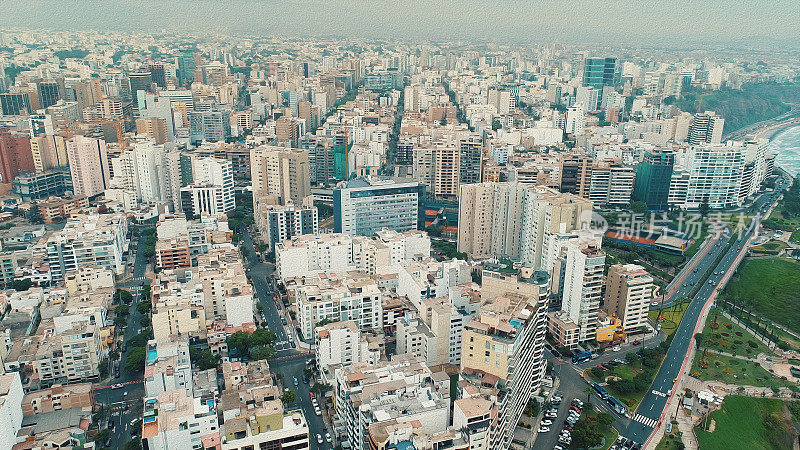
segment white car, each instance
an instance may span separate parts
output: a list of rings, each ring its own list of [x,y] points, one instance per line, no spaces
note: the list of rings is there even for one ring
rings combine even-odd
[[[557,414],[555,413],[547,413],[545,416],[545,417],[550,418],[556,418],[557,416]]]
[[[325,440],[327,443],[331,443],[332,442],[332,438],[330,434],[331,433],[325,433]]]
[[[321,435],[320,434],[316,434],[316,439],[319,445],[323,443],[323,439]]]
[[[315,408],[315,413],[317,416],[321,416],[322,414],[320,408],[316,407],[318,408]]]
[[[541,433],[545,433],[550,431],[550,428],[545,426],[541,426],[538,428],[538,432]]]
[[[548,426],[552,425],[552,421],[550,420],[545,419],[541,421],[541,425],[546,426]]]
[[[621,347],[619,346],[615,346],[611,348],[612,351],[617,352],[621,350]]]

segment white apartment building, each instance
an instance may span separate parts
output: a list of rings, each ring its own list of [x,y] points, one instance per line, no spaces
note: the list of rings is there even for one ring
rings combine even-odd
[[[152,340],[147,343],[148,354],[144,377],[145,397],[155,397],[164,392],[175,390],[183,390],[188,397],[192,397],[194,388],[188,342],[187,338],[170,341],[161,341]]]
[[[37,350],[33,366],[41,382],[47,384],[57,383],[66,380],[72,382],[85,380],[99,375],[98,367],[99,363],[108,353],[101,340],[100,324],[96,322],[91,322],[87,319],[71,322],[69,328],[64,330],[52,329],[45,333],[42,343]]]
[[[121,274],[124,269],[124,254],[128,248],[129,242],[127,238],[127,217],[122,213],[115,214],[85,215],[68,219],[64,228],[52,234],[45,243],[48,263],[53,281],[63,280],[68,271],[75,270],[87,265],[93,265],[112,270],[117,274]]]
[[[579,341],[583,342],[595,339],[603,284],[603,275],[605,267],[605,255],[599,247],[599,243],[576,240],[568,243],[566,247],[566,262],[562,307],[570,321],[580,326]]]
[[[727,145],[700,145],[690,147],[680,159],[681,168],[676,168],[672,178],[676,185],[670,184],[670,197],[676,206],[689,209],[699,208],[704,203],[714,209],[721,209],[735,207],[741,205],[740,194],[745,163],[746,148],[740,144],[729,141]],[[685,184],[686,189],[684,198],[682,189]]]
[[[633,168],[614,164],[610,165],[598,165],[592,168],[590,188],[589,191],[589,200],[595,205],[610,205],[623,206],[631,203],[631,196],[633,191],[635,175]]]
[[[217,158],[197,158],[193,160],[193,169],[194,183],[182,189],[191,193],[195,216],[203,213],[215,215],[221,213],[225,213],[235,208],[235,202],[232,164],[230,161]]]
[[[348,365],[359,362],[364,362],[371,365],[377,364],[381,357],[379,348],[371,348],[368,340],[363,336],[359,327],[353,320],[330,323],[320,327],[316,327],[315,333],[316,355],[316,361],[325,382],[332,379],[335,367]]]
[[[164,391],[155,396],[145,397],[144,402],[142,433],[142,439],[147,441],[148,448],[152,450],[192,450],[202,448],[205,436],[219,436],[219,426],[215,400],[188,396],[183,389]]]
[[[335,398],[337,415],[335,421],[345,428],[345,437],[353,449],[368,449],[368,431],[372,424],[396,419],[400,421],[417,421],[422,426],[419,431],[432,434],[446,431],[449,423],[449,377],[444,376],[444,381],[439,381],[422,359],[407,355],[396,355],[391,362],[381,362],[376,365],[357,363],[336,370]]]
[[[17,443],[17,434],[21,427],[23,416],[22,405],[24,394],[19,372],[11,372],[0,375],[0,420],[3,425],[0,429],[0,445],[3,450],[10,450],[13,445]]]
[[[304,340],[309,341],[314,339],[313,333],[319,322],[324,321],[331,321],[335,322],[350,320],[354,321],[361,330],[380,330],[382,326],[382,296],[376,281],[365,274],[359,275],[354,274],[341,278],[306,278],[304,282],[300,281],[296,287],[289,287],[293,292],[296,302],[300,327]]]
[[[67,154],[73,186],[74,195],[91,197],[102,193],[109,187],[110,179],[107,150],[105,141],[80,135],[76,135],[66,142]]]

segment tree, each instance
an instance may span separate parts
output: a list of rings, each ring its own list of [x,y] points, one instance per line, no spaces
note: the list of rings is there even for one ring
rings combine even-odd
[[[148,300],[144,300],[142,301],[141,301],[137,304],[136,309],[140,314],[147,314],[151,311],[152,307],[152,303]]]
[[[108,375],[109,367],[109,363],[108,359],[104,358],[98,364],[98,371],[100,375],[100,378],[104,378]]]
[[[242,257],[246,259],[249,258],[250,253],[249,249],[245,248],[243,248],[242,247],[241,252]]]
[[[27,291],[32,285],[33,284],[31,280],[26,278],[27,279],[14,279],[12,283],[12,288],[16,291]]]
[[[292,390],[286,390],[281,397],[282,402],[285,404],[291,404],[295,402],[296,400],[296,393]]]
[[[103,443],[108,439],[109,435],[109,430],[107,429],[103,429],[98,432],[95,436],[95,442]]]
[[[312,392],[319,396],[323,396],[329,391],[333,388],[328,384],[321,383],[315,382],[312,386],[310,390]]]
[[[268,359],[274,356],[275,352],[274,348],[266,345],[255,345],[250,348],[250,355],[251,359],[256,360],[261,360]]]
[[[272,345],[277,339],[276,334],[266,329],[258,329],[250,335],[250,345],[253,346],[261,345],[266,346]]]
[[[127,356],[124,367],[126,371],[135,372],[143,372],[146,360],[146,351],[145,347],[134,347],[128,351]]]
[[[699,208],[699,212],[702,217],[706,217],[709,213],[710,207],[707,201],[705,200],[700,204]]]
[[[632,202],[630,207],[631,211],[638,214],[642,214],[646,213],[648,208],[646,203],[641,201]]]
[[[256,309],[260,312],[262,312],[264,309],[264,305],[261,303],[259,303],[256,305]]]
[[[127,324],[127,319],[123,316],[117,315],[114,320],[115,327],[116,326],[120,328],[123,327]]]
[[[193,364],[194,364],[201,370],[206,370],[215,368],[219,365],[220,359],[219,355],[215,355],[208,349],[200,349],[190,346],[190,358]]]
[[[39,224],[43,223],[43,220],[41,212],[38,206],[32,205],[31,207],[25,215],[26,219],[33,224]]]
[[[122,303],[127,304],[131,302],[133,298],[133,296],[129,291],[121,289],[120,289],[115,292],[114,298],[118,303]]]
[[[135,439],[130,440],[123,445],[122,450],[141,450],[142,448],[141,440],[137,438]]]
[[[227,341],[229,349],[234,351],[235,354],[239,355],[243,355],[247,354],[250,346],[250,334],[242,331],[237,331],[230,336]]]
[[[142,316],[139,321],[141,327],[143,328],[147,328],[151,326],[151,319],[147,316]]]
[[[125,316],[129,314],[129,308],[126,304],[121,304],[116,307],[114,311],[119,316]]]

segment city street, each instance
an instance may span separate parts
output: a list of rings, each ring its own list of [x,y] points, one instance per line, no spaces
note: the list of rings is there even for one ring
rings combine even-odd
[[[276,349],[276,356],[269,361],[271,370],[279,376],[285,387],[295,391],[297,398],[294,407],[301,407],[309,426],[311,449],[329,449],[335,446],[336,442],[317,444],[316,435],[324,436],[328,431],[321,417],[316,415],[308,391],[315,380],[310,380],[309,384],[303,383],[303,371],[306,366],[306,361],[314,356],[310,353],[289,347],[282,349]],[[248,231],[242,231],[242,246],[249,251],[246,261],[259,302],[264,306],[263,313],[269,329],[277,335],[277,342],[287,341],[288,334],[281,321],[282,314],[287,310],[283,307],[279,312],[272,299],[274,292],[274,284],[272,276],[275,269],[274,265],[260,262]],[[295,377],[298,381],[298,386],[292,385]],[[289,405],[287,409],[293,406]]]
[[[708,255],[696,262],[696,266],[686,277],[687,288],[701,283],[701,287],[689,305],[678,328],[665,358],[653,382],[638,408],[633,414],[633,419],[626,429],[620,429],[620,435],[641,443],[645,443],[660,420],[670,397],[675,394],[673,380],[687,374],[691,361],[685,361],[687,353],[694,341],[694,331],[706,302],[714,292],[723,287],[720,283],[734,267],[735,260],[747,251],[747,243],[758,227],[754,225],[736,237],[729,249],[725,251],[727,240],[725,236],[713,245]],[[764,193],[755,200],[755,211],[761,211],[763,207],[768,207],[776,201],[774,193]],[[688,295],[687,289],[679,289],[664,303],[666,305]],[[706,279],[706,273],[723,251],[725,252],[720,262],[715,266],[711,275]],[[776,187],[778,192],[786,184],[786,180],[781,179]],[[760,223],[760,215],[753,219],[756,224]]]

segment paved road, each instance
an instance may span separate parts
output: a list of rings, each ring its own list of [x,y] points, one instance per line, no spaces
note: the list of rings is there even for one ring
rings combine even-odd
[[[309,394],[310,384],[303,383],[303,372],[306,366],[306,361],[313,356],[305,351],[288,346],[278,349],[274,358],[270,360],[270,367],[273,372],[279,375],[285,386],[295,391],[298,400],[293,406],[301,408],[309,425],[311,449],[331,449],[335,446],[335,442],[318,444],[316,438],[317,433],[324,438],[327,429],[321,417],[316,415]],[[249,232],[242,232],[243,240],[242,244],[249,252],[246,262],[258,300],[264,306],[263,313],[268,329],[276,334],[278,342],[287,342],[288,333],[282,323],[281,318],[285,312],[285,308],[278,310],[273,300],[274,290],[274,281],[272,277],[275,269],[273,264],[260,263]],[[298,386],[292,385],[295,377],[298,381]]]
[[[697,267],[686,278],[687,286],[679,289],[667,300],[667,304],[687,295],[694,285],[702,282],[702,286],[690,303],[678,328],[665,358],[648,392],[633,415],[633,419],[627,428],[620,431],[621,435],[640,443],[645,443],[664,412],[666,406],[674,385],[673,380],[681,375],[681,369],[688,373],[690,361],[683,367],[690,345],[694,345],[693,333],[705,304],[712,294],[720,287],[719,283],[732,268],[737,257],[747,251],[746,244],[758,227],[754,226],[737,236],[733,244],[725,254],[708,279],[704,279],[707,269],[712,266],[718,255],[725,250],[727,239],[723,236],[712,248],[707,256],[696,262]],[[772,193],[764,193],[755,202],[756,210],[760,211],[775,201]],[[777,186],[778,191],[786,185],[786,180],[781,180]],[[760,218],[755,218],[754,223],[760,223]]]
[[[144,389],[141,372],[130,373],[124,369],[127,353],[123,353],[120,358],[113,366],[110,371],[110,378],[95,388],[95,398],[105,404],[110,406],[111,410],[106,423],[113,422],[114,429],[110,431],[110,448],[121,448],[128,440],[133,439],[130,422],[141,418]],[[129,290],[133,294],[134,299],[131,305],[128,323],[124,330],[123,343],[140,333],[140,316],[135,307],[139,299],[139,292],[143,284],[150,281],[145,276],[147,261],[143,254],[143,246],[132,241],[130,249],[135,249],[133,268],[134,272],[131,280],[123,283],[118,283],[118,288]],[[114,367],[119,367],[120,378],[114,377]],[[116,383],[124,384],[122,388],[111,388]]]

